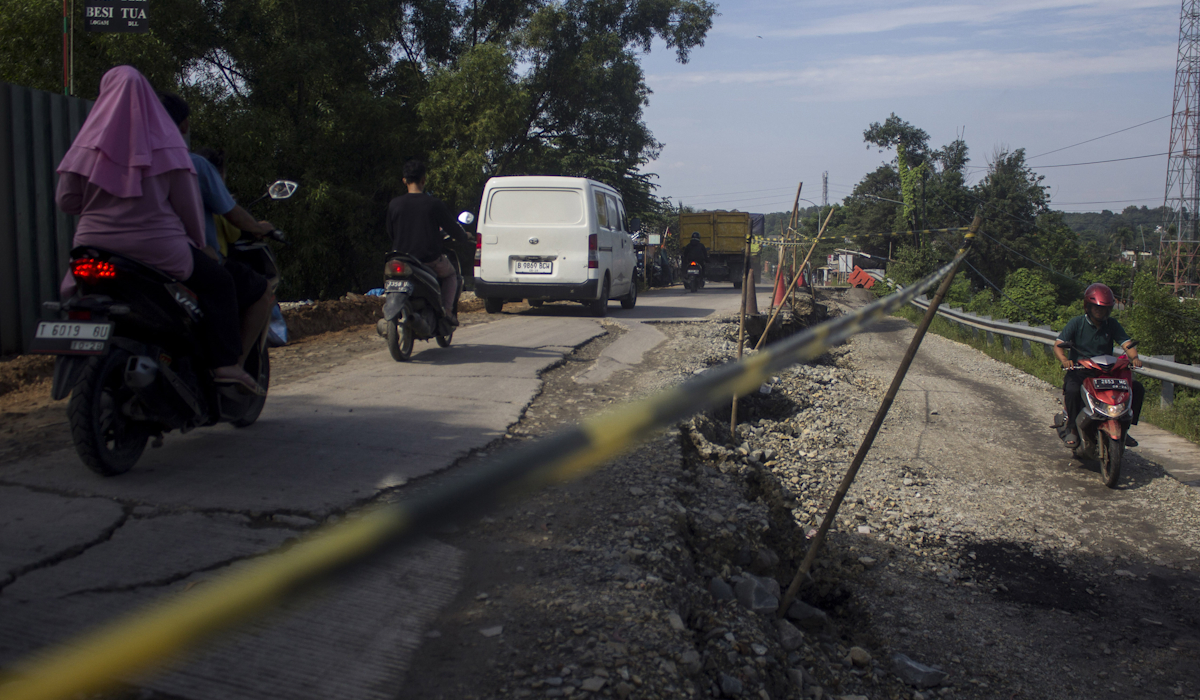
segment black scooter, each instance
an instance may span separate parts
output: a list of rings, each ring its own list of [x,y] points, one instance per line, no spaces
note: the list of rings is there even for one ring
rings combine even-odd
[[[72,249],[69,266],[77,289],[66,301],[43,303],[43,309],[59,317],[39,323],[30,353],[57,355],[51,394],[56,401],[70,396],[68,419],[75,448],[85,465],[106,477],[127,472],[137,462],[151,436],[160,447],[163,433],[178,429],[181,433],[225,421],[241,428],[255,423],[265,404],[270,372],[265,323],[243,367],[256,380],[265,393],[252,395],[213,381],[210,365],[201,350],[200,322],[203,315],[195,293],[165,273],[114,252],[89,245]],[[273,252],[265,242],[236,244],[232,253],[276,285],[279,277]],[[274,199],[290,198],[298,186],[294,182],[278,181],[269,188],[268,195]],[[283,232],[272,231],[271,238],[283,242]]]
[[[455,327],[443,309],[440,282],[434,271],[413,257],[393,250],[386,255],[383,318],[377,322],[377,332],[386,339],[391,357],[398,362],[410,361],[415,340],[435,340],[440,347],[448,347],[451,343]],[[455,271],[456,286],[453,309],[456,314],[463,285],[460,263],[457,254],[447,245],[446,255]],[[464,211],[457,219],[465,226],[474,222],[474,215]]]

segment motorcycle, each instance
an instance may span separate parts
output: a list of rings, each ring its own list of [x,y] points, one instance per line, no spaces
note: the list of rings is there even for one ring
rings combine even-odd
[[[1132,422],[1132,375],[1128,356],[1103,355],[1079,360],[1078,365],[1089,371],[1081,386],[1083,405],[1076,419],[1077,445],[1072,449],[1074,457],[1079,460],[1094,459],[1099,461],[1102,479],[1107,487],[1115,488],[1119,480],[1121,464],[1125,448],[1125,437]],[[1066,406],[1054,418],[1053,424],[1060,438],[1065,441],[1070,432],[1067,423]],[[1069,350],[1075,346],[1064,341],[1060,346]]]
[[[408,362],[411,358],[414,341],[434,339],[440,347],[448,347],[451,343],[455,327],[443,308],[440,282],[435,272],[412,256],[393,251],[386,255],[383,318],[377,321],[376,331],[386,339],[391,356],[396,362]],[[455,271],[456,287],[453,309],[456,314],[463,285],[460,261],[453,249],[447,246],[446,255]],[[466,227],[476,220],[470,212],[462,212],[457,219]]]
[[[685,275],[685,286],[689,292],[696,292],[704,286],[704,279],[703,268],[697,261],[690,261],[687,265],[684,271]]]
[[[242,428],[255,423],[264,406],[270,373],[265,324],[243,366],[265,391],[252,395],[214,381],[202,348],[199,324],[203,314],[196,295],[182,283],[153,268],[116,253],[93,246],[73,248],[69,268],[76,282],[75,292],[63,302],[44,302],[43,311],[58,315],[58,320],[40,321],[29,352],[56,355],[51,396],[58,401],[70,395],[67,411],[73,443],[85,466],[104,476],[126,473],[139,459],[152,436],[154,448],[161,446],[164,432],[184,432],[225,421]],[[267,278],[273,290],[280,278],[273,251],[264,241],[237,242],[229,252]],[[271,185],[266,196],[278,200],[293,196],[298,184],[281,180]],[[276,229],[268,237],[284,243],[284,234]]]

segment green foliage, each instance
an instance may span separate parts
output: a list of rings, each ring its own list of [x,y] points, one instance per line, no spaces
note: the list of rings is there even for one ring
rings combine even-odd
[[[989,316],[993,314],[995,303],[995,296],[990,289],[985,289],[977,292],[973,295],[965,307],[967,312],[983,316]]]
[[[1121,320],[1123,326],[1132,338],[1139,342],[1139,351],[1145,354],[1174,355],[1177,362],[1188,363],[1200,363],[1200,303],[1195,298],[1182,302],[1165,286],[1158,284],[1153,274],[1147,271],[1138,274],[1133,285],[1134,305],[1123,314]]]
[[[972,299],[971,287],[969,279],[964,275],[956,274],[945,299],[945,303],[952,307],[957,308],[964,307],[969,304]]]
[[[899,247],[894,256],[895,262],[890,263],[887,267],[887,274],[902,285],[908,285],[932,273],[947,261],[937,259],[932,249],[928,248],[918,248],[908,245]]]
[[[407,158],[420,157],[430,161],[429,189],[454,209],[477,209],[483,183],[492,175],[541,174],[593,177],[621,190],[630,215],[665,224],[669,216],[643,168],[662,148],[644,124],[643,109],[650,94],[637,58],[659,38],[683,62],[703,43],[716,9],[708,0],[531,0],[495,1],[365,0],[336,6],[314,0],[213,3],[196,0],[155,0],[147,35],[75,32],[77,95],[94,99],[103,72],[125,62],[142,70],[156,87],[180,92],[193,106],[193,145],[223,147],[230,153],[229,185],[244,200],[255,198],[277,176],[298,180],[302,188],[292,200],[255,211],[289,232],[294,245],[281,252],[284,297],[333,296],[378,285],[379,260],[389,244],[382,226],[389,198],[401,192],[400,169]],[[50,91],[61,90],[61,58],[46,48],[61,44],[61,6],[50,0],[9,0],[0,16],[0,79]],[[83,3],[76,3],[76,27],[82,27]]]
[[[1004,317],[1014,322],[1027,322],[1032,326],[1045,325],[1058,318],[1058,310],[1055,301],[1055,291],[1053,285],[1038,271],[1022,268],[1008,275],[1004,288],[1004,296],[1000,299],[998,310]]]

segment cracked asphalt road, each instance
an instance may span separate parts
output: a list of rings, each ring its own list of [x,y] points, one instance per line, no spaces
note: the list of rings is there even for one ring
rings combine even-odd
[[[308,529],[384,496],[395,496],[409,482],[445,469],[504,436],[541,388],[541,373],[579,346],[606,332],[603,323],[582,316],[577,305],[550,305],[461,328],[449,349],[419,343],[411,363],[394,363],[380,340],[375,350],[348,355],[350,362],[275,386],[259,423],[242,431],[226,425],[167,436],[163,448],[149,449],[131,473],[103,479],[84,468],[71,447],[0,463],[0,669],[48,644],[63,641],[117,615],[197,585],[247,559],[267,555]],[[258,698],[393,697],[393,685],[420,641],[417,631],[456,593],[463,555],[449,545],[428,541],[373,564],[352,579],[332,583],[320,597],[289,604],[281,611],[205,648],[163,674],[126,680],[131,684],[176,698]],[[644,295],[634,313],[613,309],[612,319],[627,331],[598,366],[606,377],[609,365],[635,363],[657,343],[657,332],[639,322],[664,318],[700,317],[736,310],[738,294],[727,288],[691,296],[670,289]]]

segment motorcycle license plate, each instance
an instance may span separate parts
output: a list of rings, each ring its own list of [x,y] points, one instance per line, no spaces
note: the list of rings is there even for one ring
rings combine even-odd
[[[384,288],[386,292],[395,292],[410,293],[413,289],[413,284],[411,280],[386,280]]]
[[[553,263],[541,261],[528,261],[520,260],[515,262],[515,272],[521,274],[552,274],[553,270]]]
[[[688,269],[686,274],[693,275],[699,274],[699,270],[692,269]]]
[[[114,324],[106,322],[45,321],[39,323],[29,349],[30,353],[39,354],[84,355],[100,355],[104,353]]]
[[[1125,379],[1105,378],[1097,378],[1093,380],[1093,385],[1096,390],[1112,390],[1129,391],[1129,386]]]

